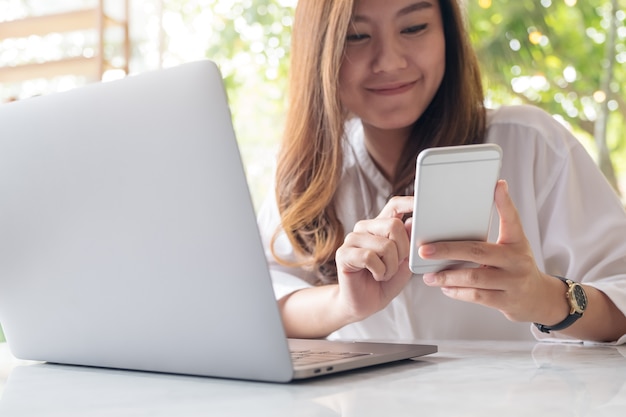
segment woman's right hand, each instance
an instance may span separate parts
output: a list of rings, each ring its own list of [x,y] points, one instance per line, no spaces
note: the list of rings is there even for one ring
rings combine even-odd
[[[413,197],[392,197],[376,218],[358,222],[352,232],[347,235],[342,246],[335,252],[339,286],[339,302],[350,322],[359,321],[384,308],[398,295],[413,275],[408,266],[410,243],[410,221],[403,221],[404,216],[411,213],[413,209]]]

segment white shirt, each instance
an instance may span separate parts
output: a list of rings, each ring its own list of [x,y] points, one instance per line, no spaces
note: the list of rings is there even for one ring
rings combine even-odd
[[[512,106],[489,111],[486,142],[499,144],[503,151],[501,178],[508,182],[510,194],[520,214],[526,235],[530,243],[539,269],[549,274],[564,276],[600,289],[626,314],[626,210],[587,152],[570,132],[544,111],[528,106]],[[386,308],[362,321],[348,325],[332,334],[330,338],[364,340],[422,340],[467,339],[514,340],[555,338],[554,334],[541,334],[531,323],[511,323],[497,310],[448,298],[439,289],[426,286],[420,276],[414,276],[405,288]],[[375,166],[365,147],[363,132],[360,120],[352,120],[347,126],[343,174],[335,202],[338,215],[347,234],[358,220],[376,217],[391,195],[391,185]],[[271,270],[274,288],[277,299],[298,289],[309,287],[306,271],[279,265],[269,251],[269,242],[280,221],[274,197],[268,199],[260,210],[258,220]],[[293,259],[293,250],[283,234],[276,245],[279,255]],[[498,233],[498,216],[495,212],[489,240],[495,241]],[[625,335],[617,343],[626,343]]]

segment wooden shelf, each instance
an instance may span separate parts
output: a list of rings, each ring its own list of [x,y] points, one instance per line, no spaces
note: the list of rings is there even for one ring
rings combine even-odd
[[[130,45],[128,23],[128,0],[124,0],[125,15],[123,19],[114,19],[104,13],[104,0],[100,0],[95,7],[61,13],[39,16],[33,16],[11,21],[0,22],[0,41],[13,38],[26,38],[32,36],[43,36],[53,33],[65,34],[78,31],[95,31],[97,35],[97,41],[95,45],[90,45],[97,53],[92,57],[75,57],[54,61],[0,67],[0,83],[19,82],[39,78],[49,78],[65,75],[74,75],[85,76],[94,80],[100,80],[104,72],[110,68],[119,68],[128,74],[128,64],[130,57]],[[103,53],[104,47],[107,41],[107,30],[112,27],[122,28],[124,35],[122,50],[124,66],[120,67],[114,67],[106,58]]]
[[[60,60],[6,67],[0,67],[0,82],[4,82],[8,83],[15,82],[20,82],[32,79],[43,78],[51,78],[68,74],[91,77],[98,72],[96,68],[99,60],[94,57],[89,58],[85,57],[77,57]]]

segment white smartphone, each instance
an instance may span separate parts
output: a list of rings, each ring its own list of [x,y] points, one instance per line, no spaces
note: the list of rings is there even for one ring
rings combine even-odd
[[[487,241],[494,206],[494,193],[496,184],[499,178],[502,156],[502,149],[496,144],[477,144],[424,149],[419,155],[416,162],[415,195],[411,237],[410,268],[413,273],[420,274],[447,269],[460,262],[453,260],[425,260],[418,255],[419,247],[426,243],[442,241],[466,241],[470,240]]]

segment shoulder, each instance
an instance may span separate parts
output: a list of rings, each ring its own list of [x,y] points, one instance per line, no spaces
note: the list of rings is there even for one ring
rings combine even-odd
[[[553,136],[556,132],[560,135],[571,136],[571,134],[565,126],[555,118],[543,110],[537,107],[528,105],[515,105],[513,106],[503,106],[497,109],[488,110],[487,125],[489,129],[508,129],[514,131],[516,130],[528,133],[533,132],[538,135],[543,136]]]
[[[529,156],[533,156],[550,154],[558,159],[567,158],[574,149],[582,146],[568,128],[554,117],[538,107],[526,105],[517,105],[515,106],[504,106],[494,110],[488,110],[487,125],[487,134],[486,141],[496,143],[504,148],[518,151]]]
[[[585,172],[585,178],[592,176],[602,182],[601,175],[590,155],[580,142],[565,125],[543,110],[532,106],[505,106],[495,110],[490,110],[488,114],[488,124],[485,142],[497,143],[503,149],[502,174],[511,184],[515,183],[518,188],[527,190],[523,197],[519,195],[517,204],[521,204],[521,200],[526,199],[533,192],[538,205],[542,205],[556,185],[568,183],[574,184],[573,188],[581,188],[579,172]]]
[[[549,114],[542,109],[538,107],[530,105],[505,105],[494,109],[489,109],[488,114],[489,124],[496,124],[508,123],[517,124],[524,124],[533,121],[538,118],[552,118]]]

